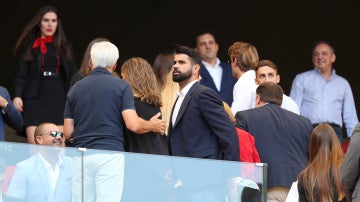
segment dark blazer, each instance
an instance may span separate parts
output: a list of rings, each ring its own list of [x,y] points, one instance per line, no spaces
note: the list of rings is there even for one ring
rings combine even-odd
[[[220,62],[220,66],[222,67],[223,71],[221,80],[221,84],[220,91],[218,91],[213,80],[211,76],[203,64],[201,64],[200,73],[201,78],[200,83],[212,89],[218,93],[223,101],[225,101],[230,107],[233,101],[233,88],[237,80],[232,76],[232,71],[231,67],[228,63]]]
[[[348,149],[347,150],[344,161],[341,168],[341,176],[343,184],[346,197],[346,198],[349,202],[354,201],[360,201],[360,145],[360,123],[357,123],[352,133]]]
[[[239,155],[238,138],[234,126],[225,111],[220,97],[216,92],[211,89],[196,82],[190,89],[186,95],[179,110],[175,124],[172,127],[172,122],[170,119],[169,132],[169,151],[170,155],[179,156],[201,158],[215,159],[239,161]],[[173,110],[170,116],[172,117]]]
[[[253,135],[255,139],[255,144],[260,156],[261,162],[268,164],[267,174],[268,188],[276,186],[282,186],[290,188],[292,183],[297,180],[298,173],[304,169],[308,163],[308,149],[310,136],[313,128],[310,120],[302,116],[281,108],[280,106],[273,104],[266,104],[265,106],[237,112],[235,116],[236,120],[236,125],[242,129],[247,131]]]
[[[14,83],[14,97],[22,97],[22,98],[26,97],[30,98],[31,97],[36,97],[38,92],[41,75],[41,64],[42,58],[40,52],[37,52],[36,57],[33,61],[29,62],[25,60],[23,56],[19,61],[19,67]],[[62,64],[64,68],[66,89],[68,90],[71,77],[76,71],[76,66],[75,62],[70,62],[68,61],[60,54],[61,65]],[[74,57],[73,60],[74,61]]]
[[[10,127],[16,131],[20,131],[22,129],[23,125],[23,119],[21,113],[16,109],[11,100],[10,94],[9,93],[5,87],[0,86],[0,96],[7,100],[8,104],[4,109],[1,109],[0,114],[0,141],[5,141],[5,124],[6,124]]]

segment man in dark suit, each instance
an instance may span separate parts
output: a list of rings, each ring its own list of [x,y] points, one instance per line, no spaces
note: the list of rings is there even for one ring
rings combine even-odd
[[[229,63],[221,62],[217,56],[219,48],[219,46],[216,41],[214,34],[209,31],[202,31],[195,39],[195,50],[201,55],[202,61],[200,70],[200,74],[201,78],[200,83],[212,89],[218,93],[223,101],[225,101],[230,107],[233,101],[233,89],[235,84],[237,80],[232,75],[232,69]]]
[[[239,148],[237,142],[238,141],[235,129],[230,119],[225,112],[221,99],[215,91],[198,83],[201,60],[200,56],[194,49],[182,46],[175,50],[173,70],[173,80],[179,83],[180,90],[179,95],[174,105],[171,115],[171,119],[169,129],[169,150],[171,155],[190,157],[239,161]]]
[[[195,50],[188,47],[181,46],[175,49],[173,68],[173,80],[179,83],[179,95],[174,105],[170,118],[169,130],[168,134],[169,138],[169,155],[178,156],[200,158],[224,160],[239,161],[239,149],[237,135],[234,126],[225,111],[220,96],[212,89],[200,84],[198,80],[201,61],[201,57]],[[226,191],[226,180],[231,174],[225,173],[222,167],[212,161],[204,161],[207,165],[200,164],[196,166],[192,166],[188,164],[175,163],[175,173],[181,181],[181,186],[177,190],[184,201],[221,201],[225,199]],[[191,172],[191,179],[188,177]]]
[[[4,141],[6,140],[5,136],[5,128],[6,124],[17,132],[22,130],[23,124],[23,119],[21,114],[16,108],[12,102],[11,99],[10,95],[7,89],[1,86],[0,87],[0,141]]]
[[[360,201],[360,146],[359,148],[360,142],[360,122],[356,124],[356,125],[351,136],[349,146],[345,156],[345,158],[341,168],[341,176],[345,193],[346,198],[348,202],[355,201],[353,202]]]
[[[255,144],[263,163],[268,163],[268,168],[267,185],[268,189],[267,196],[267,201],[285,201],[288,192],[291,185],[296,179],[299,172],[305,168],[308,162],[308,146],[311,133],[313,128],[309,119],[302,116],[281,108],[283,96],[283,90],[279,85],[271,82],[265,82],[260,84],[256,91],[256,108],[237,112],[235,116],[236,120],[236,125],[242,129],[247,131],[253,135],[255,139]]]

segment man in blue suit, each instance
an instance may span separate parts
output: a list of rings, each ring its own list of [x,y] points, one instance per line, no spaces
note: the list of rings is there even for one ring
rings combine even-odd
[[[173,81],[178,82],[180,91],[174,105],[170,118],[169,130],[168,134],[169,138],[169,155],[178,156],[200,158],[224,160],[237,161],[240,159],[237,135],[234,126],[225,111],[220,96],[212,89],[200,84],[198,81],[201,61],[201,57],[195,50],[188,47],[181,46],[175,49],[173,69]],[[226,180],[231,174],[227,172],[227,176],[223,176],[223,169],[218,166],[211,166],[213,161],[204,161],[211,165],[202,166],[198,165],[194,167],[188,164],[175,165],[176,174],[181,181],[181,185],[177,190],[184,201],[221,201],[225,200],[226,194]],[[194,175],[189,178],[190,173]]]
[[[188,47],[180,46],[175,51],[173,69],[173,80],[179,83],[180,90],[179,95],[174,105],[171,115],[169,130],[169,149],[171,155],[189,157],[239,161],[239,151],[237,135],[234,127],[230,119],[225,112],[221,99],[215,91],[207,87],[202,85],[198,82],[201,60],[200,55],[194,50]]]
[[[201,55],[202,61],[200,70],[200,74],[201,78],[200,83],[212,89],[218,93],[223,101],[225,101],[230,107],[233,101],[233,88],[237,80],[232,75],[232,69],[228,62],[221,62],[217,56],[219,48],[214,36],[210,31],[205,31],[199,34],[198,34],[195,40],[195,50]]]
[[[271,82],[264,82],[257,87],[256,92],[256,108],[237,112],[235,116],[236,120],[236,125],[242,129],[247,131],[253,135],[255,139],[255,145],[259,153],[261,161],[268,164],[268,172],[267,185],[268,189],[267,196],[267,201],[285,201],[287,195],[292,183],[296,181],[298,173],[306,167],[308,162],[308,148],[310,136],[313,128],[310,120],[305,117],[281,108],[283,97],[283,90],[278,84]]]
[[[0,86],[0,137],[0,141],[5,141],[5,124],[6,124],[10,127],[16,131],[21,131],[23,126],[23,119],[21,114],[16,108],[12,102],[10,96],[10,95],[6,88]]]
[[[29,158],[17,164],[6,195],[9,201],[22,201],[31,202],[35,201],[50,202],[71,202],[72,184],[72,162],[71,158],[64,156],[62,149],[65,145],[63,134],[59,129],[57,125],[50,123],[42,123],[36,128],[34,137],[36,144],[43,145],[52,146],[54,147],[46,147],[40,146],[38,147],[39,151],[35,153]]]

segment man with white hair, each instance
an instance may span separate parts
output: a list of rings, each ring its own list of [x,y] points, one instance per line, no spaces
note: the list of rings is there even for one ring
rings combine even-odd
[[[121,79],[112,76],[112,72],[115,70],[119,56],[118,48],[112,43],[108,41],[102,41],[92,45],[90,53],[90,62],[91,71],[88,76],[76,83],[68,92],[64,115],[64,132],[67,139],[73,138],[73,146],[94,149],[118,151],[124,151],[124,137],[123,133],[124,121],[127,128],[136,133],[145,133],[151,131],[164,134],[165,126],[165,122],[159,119],[160,113],[154,116],[148,121],[141,119],[136,113],[134,104],[133,93],[128,83]],[[81,171],[81,163],[74,163],[74,180],[73,189],[78,194],[73,194],[73,201],[120,201],[122,193],[124,168],[124,156],[119,152],[109,152],[105,154],[89,154],[84,157],[84,168],[90,169],[85,172]],[[86,192],[82,197],[80,192],[82,183],[84,184]],[[83,183],[81,173],[85,174]]]

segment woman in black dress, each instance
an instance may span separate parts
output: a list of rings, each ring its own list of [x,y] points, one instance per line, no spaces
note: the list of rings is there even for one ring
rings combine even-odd
[[[161,102],[161,97],[159,89],[157,88],[156,79],[155,75],[150,64],[142,58],[136,57],[125,61],[121,68],[121,75],[124,80],[128,82],[134,94],[134,98],[136,111],[139,116],[140,117],[148,121],[151,117],[160,112]],[[125,151],[132,152],[154,154],[158,154],[167,155],[168,153],[166,136],[162,134],[151,132],[143,134],[136,134],[126,129],[125,133]]]
[[[34,132],[37,125],[44,122],[49,122],[57,124],[62,130],[64,106],[70,80],[72,76],[76,71],[74,59],[70,46],[67,41],[57,10],[51,6],[44,6],[38,10],[36,14],[26,26],[17,41],[14,51],[16,55],[21,49],[23,51],[19,59],[19,66],[15,81],[14,98],[13,102],[16,107],[23,115],[27,138],[29,143],[34,143]]]

